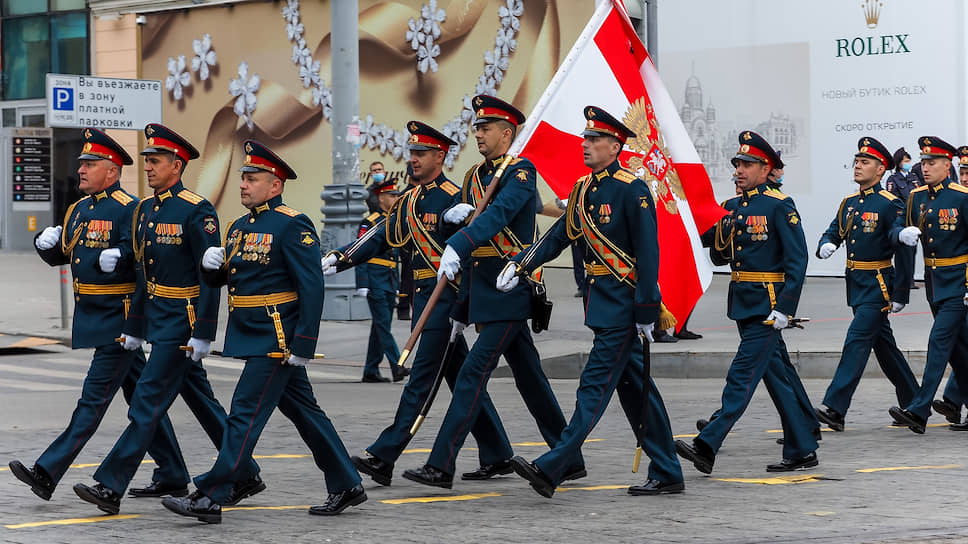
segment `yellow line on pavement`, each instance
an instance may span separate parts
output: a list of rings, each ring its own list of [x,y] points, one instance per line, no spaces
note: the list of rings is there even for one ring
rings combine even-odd
[[[878,468],[857,469],[856,472],[865,473],[871,473],[885,471],[912,470],[929,469],[939,469],[960,468],[963,466],[959,464],[951,464],[949,465],[921,466],[882,467]]]
[[[816,516],[820,517],[825,516],[835,515],[837,513],[833,511],[813,511],[811,512],[805,512],[804,515],[809,515]]]
[[[936,423],[926,424],[925,427],[947,427],[951,424],[946,422],[944,423]],[[907,430],[908,428],[906,425],[904,426],[886,425],[887,428],[898,429],[903,429]]]
[[[801,475],[795,475],[766,478],[712,478],[715,480],[727,482],[745,483],[769,485],[794,484],[816,482],[823,474],[803,474]]]
[[[630,486],[626,484],[627,485],[602,485],[598,486],[576,487],[559,487],[555,490],[558,492],[562,492],[578,490],[587,491],[609,490],[622,489],[626,489]]]
[[[682,434],[678,435],[674,435],[673,438],[677,439],[684,438],[693,438],[698,436],[698,434]]]
[[[141,517],[141,515],[134,514],[132,515],[111,515],[82,518],[75,518],[38,522],[31,522],[27,523],[4,525],[9,529],[18,529],[57,525],[68,525],[106,521],[130,519]]]
[[[396,499],[392,499],[380,500],[381,503],[398,505],[398,504],[421,503],[446,502],[449,501],[464,501],[492,497],[498,497],[503,495],[496,493],[483,493],[481,494],[473,494],[454,496],[442,496],[420,497]]]
[[[85,463],[81,464],[75,464],[69,465],[69,468],[87,468],[96,467],[100,466],[100,463]],[[145,459],[141,461],[141,464],[154,464],[153,460],[149,459]],[[9,471],[9,467],[1,467],[0,471]]]
[[[309,509],[311,505],[286,505],[284,506],[254,506],[232,507],[223,508],[222,511],[237,511],[260,510],[279,510],[302,509]]]

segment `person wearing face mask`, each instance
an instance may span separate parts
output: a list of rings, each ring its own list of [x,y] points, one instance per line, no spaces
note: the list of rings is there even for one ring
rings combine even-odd
[[[373,161],[369,167],[369,173],[373,183],[367,189],[368,193],[365,201],[368,208],[368,213],[380,212],[380,205],[376,189],[385,181],[386,177],[385,167],[381,161]]]
[[[914,164],[910,156],[902,146],[893,153],[892,160],[895,169],[885,182],[885,189],[898,197],[905,203],[911,190],[917,187],[918,183],[916,178],[912,173],[912,168]]]

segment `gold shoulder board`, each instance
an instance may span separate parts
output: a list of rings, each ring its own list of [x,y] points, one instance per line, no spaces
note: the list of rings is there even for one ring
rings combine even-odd
[[[120,190],[112,192],[111,197],[121,204],[122,206],[126,206],[134,200],[132,197],[125,192]]]
[[[958,183],[951,183],[950,185],[949,183],[949,188],[953,189],[956,191],[964,193],[968,193],[968,187],[963,186]]]
[[[612,177],[617,180],[626,183],[631,183],[637,179],[635,175],[628,171],[620,169],[614,173]]]
[[[452,196],[459,192],[461,189],[449,180],[445,180],[445,181],[438,186],[449,195]]]
[[[879,193],[881,196],[889,200],[899,200],[899,197],[889,191],[885,190],[880,190]]]
[[[274,208],[275,211],[291,217],[294,217],[301,214],[299,211],[284,205],[281,205]]]
[[[365,219],[370,222],[375,224],[378,220],[380,216],[380,214],[376,212],[369,214]]]
[[[780,200],[784,200],[789,198],[789,196],[781,192],[774,189],[769,189],[765,191],[764,190],[763,194]]]
[[[928,187],[927,185],[923,185],[921,186],[913,189],[909,192],[912,193],[924,191],[928,189]]]
[[[189,190],[183,190],[178,193],[178,197],[184,200],[189,202],[194,205],[197,205],[205,199],[203,197]]]

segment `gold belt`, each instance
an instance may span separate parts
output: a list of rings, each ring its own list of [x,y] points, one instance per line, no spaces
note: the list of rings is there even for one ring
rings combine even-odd
[[[477,257],[499,257],[501,256],[495,248],[488,246],[484,246],[473,250],[470,256]]]
[[[600,264],[591,264],[585,263],[585,271],[587,275],[592,276],[601,276],[610,275],[611,271],[604,265]]]
[[[200,293],[200,287],[196,285],[188,287],[175,287],[167,286],[148,281],[146,284],[146,289],[149,294],[165,298],[182,299],[198,297]]]
[[[964,264],[968,263],[968,255],[961,255],[961,256],[946,258],[931,258],[925,257],[924,260],[925,266],[929,266],[933,268]]]
[[[785,280],[784,273],[780,272],[760,272],[738,271],[731,271],[731,281],[738,282],[749,282],[758,283],[762,282],[767,283],[783,283]]]
[[[134,294],[136,283],[111,284],[104,285],[100,284],[91,284],[79,283],[76,278],[73,283],[73,290],[75,294],[92,295],[125,295]]]
[[[237,307],[243,308],[264,307],[281,304],[298,300],[297,292],[292,291],[262,295],[228,295],[228,305],[230,309]]]
[[[391,268],[395,268],[398,264],[396,262],[391,260],[379,258],[373,258],[365,262],[369,263],[367,264],[372,264]]]
[[[436,271],[428,268],[420,269],[413,270],[413,280],[419,280],[436,278]]]
[[[886,259],[877,261],[856,261],[848,259],[846,262],[846,268],[853,270],[879,270],[884,268],[888,268],[892,266],[892,262],[890,259]]]

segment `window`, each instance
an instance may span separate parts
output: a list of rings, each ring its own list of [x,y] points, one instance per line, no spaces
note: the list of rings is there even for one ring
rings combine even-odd
[[[0,0],[2,8],[0,24],[0,99],[7,100],[41,98],[45,96],[45,74],[50,73],[85,74],[89,73],[88,14],[84,8],[85,0],[50,0],[48,12],[48,2],[33,0]],[[77,8],[81,11],[64,11]]]

